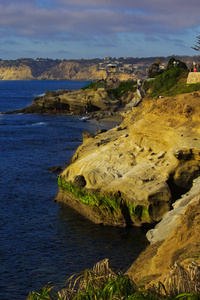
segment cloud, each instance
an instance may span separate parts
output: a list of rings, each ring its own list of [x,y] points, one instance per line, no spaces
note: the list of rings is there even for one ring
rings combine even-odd
[[[199,25],[199,15],[198,2],[194,0],[189,1],[181,0],[174,1],[170,0],[165,1],[155,0],[150,1],[144,0],[138,1],[137,4],[127,0],[123,1],[105,0],[100,1],[86,0],[59,0],[54,2],[53,8],[45,6],[46,1],[40,1],[41,6],[38,5],[39,1],[32,1],[30,4],[23,0],[16,1],[12,0],[0,5],[0,26],[12,33],[27,36],[47,35],[46,36],[74,33],[72,34],[115,34],[123,32],[140,32],[147,35],[151,33],[174,33],[185,30],[189,28],[194,28]]]
[[[9,39],[5,39],[0,41],[0,45],[6,46],[4,45],[12,46],[16,46],[21,45],[23,44],[15,40]]]
[[[86,42],[90,45],[103,46],[107,44],[107,47],[115,47],[120,41],[120,35],[129,36],[131,42],[130,35],[134,36],[140,35],[148,41],[165,41],[169,36],[171,45],[183,45],[180,38],[177,44],[178,36],[184,37],[190,31],[197,32],[199,27],[199,0],[166,0],[162,1],[158,0],[142,0],[138,1],[128,0],[63,0],[6,0],[8,1],[0,0],[0,38],[6,37],[11,40],[23,38],[29,39],[29,41],[42,42],[47,41]]]

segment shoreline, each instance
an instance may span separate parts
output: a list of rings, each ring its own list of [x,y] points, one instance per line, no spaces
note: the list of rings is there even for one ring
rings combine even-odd
[[[94,118],[92,118],[88,120],[92,125],[96,125],[100,127],[102,126],[109,130],[110,129],[111,129],[118,126],[122,123],[122,119],[121,116],[117,115],[118,116],[112,116],[107,118],[103,118],[99,120],[98,120]]]

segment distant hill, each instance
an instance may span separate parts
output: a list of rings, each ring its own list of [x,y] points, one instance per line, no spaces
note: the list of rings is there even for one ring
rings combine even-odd
[[[39,58],[35,60],[28,58],[22,58],[15,60],[0,60],[0,80],[96,80],[105,78],[110,74],[109,65],[114,65],[116,73],[112,75],[119,79],[124,80],[139,77],[145,78],[147,69],[159,58],[162,62],[162,67],[164,68],[171,57],[149,57],[145,58],[131,57],[126,57],[115,58],[107,57],[103,59],[96,58],[94,59],[60,60],[46,59]],[[189,67],[193,61],[199,61],[197,56],[189,57],[191,56],[173,56],[177,59],[184,61]]]

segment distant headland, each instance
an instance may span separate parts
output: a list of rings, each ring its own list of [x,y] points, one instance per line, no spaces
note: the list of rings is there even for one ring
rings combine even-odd
[[[38,59],[26,58],[21,58],[14,60],[0,60],[0,80],[63,80],[86,81],[90,81],[104,79],[107,77],[110,72],[114,73],[119,80],[127,80],[137,78],[145,78],[150,67],[154,63],[159,59],[161,63],[160,66],[165,68],[169,60],[170,56],[162,57],[145,57],[141,58],[137,57],[126,57],[114,58],[107,56],[102,59],[98,58],[90,59],[75,59],[67,60],[36,58]],[[198,61],[199,57],[197,56],[174,56],[174,58],[179,59],[184,62],[189,66],[195,61]]]

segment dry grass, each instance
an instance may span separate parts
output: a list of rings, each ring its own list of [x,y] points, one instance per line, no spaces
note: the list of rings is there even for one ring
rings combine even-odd
[[[59,291],[58,295],[64,300],[70,300],[74,298],[76,294],[77,294],[85,290],[87,287],[92,285],[95,288],[101,288],[108,278],[115,278],[116,276],[115,272],[112,270],[109,259],[103,259],[102,261],[98,262],[94,265],[92,270],[87,269],[82,272],[73,275],[68,279],[66,283],[66,287],[60,291]]]
[[[165,278],[164,283],[166,289],[169,294],[175,295],[183,293],[189,293],[193,292],[197,293],[200,292],[200,266],[194,261],[193,261],[188,265],[187,269],[182,266],[181,266],[179,262],[175,262],[174,266],[171,269],[169,273]]]

